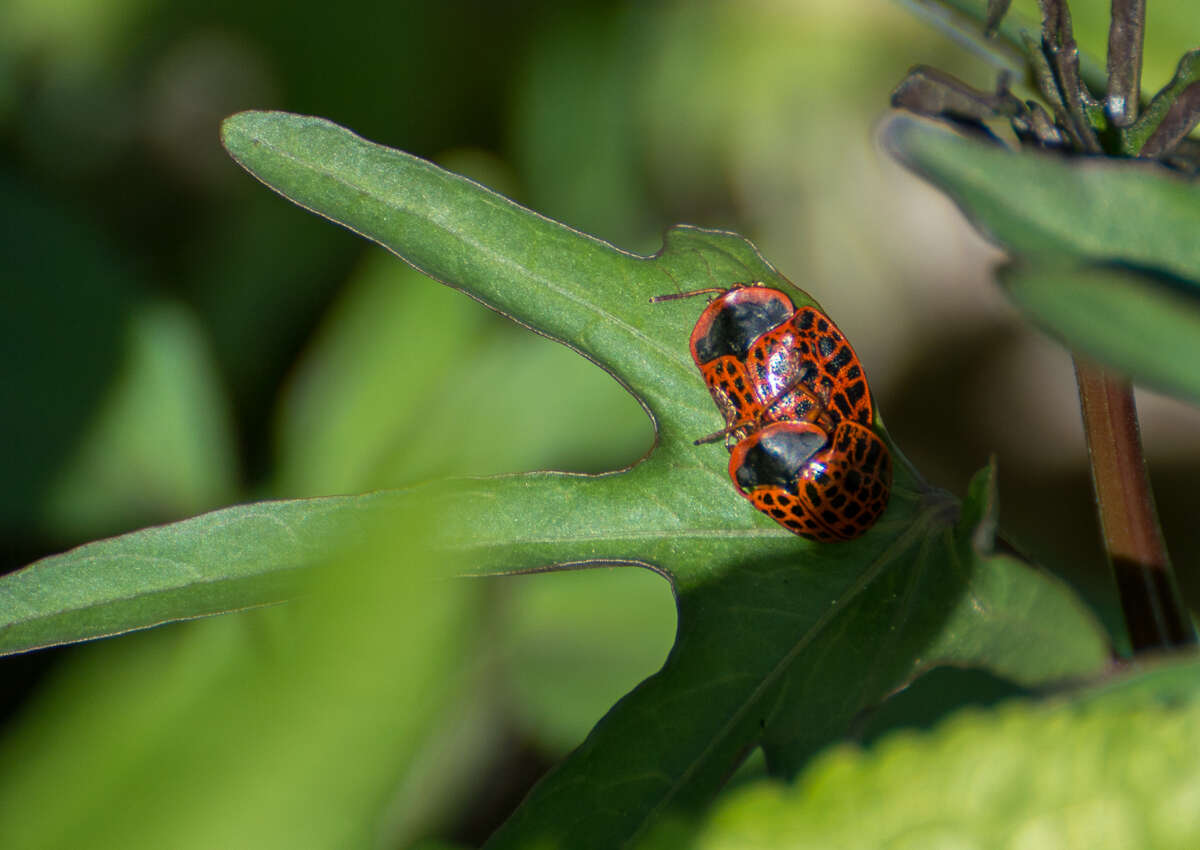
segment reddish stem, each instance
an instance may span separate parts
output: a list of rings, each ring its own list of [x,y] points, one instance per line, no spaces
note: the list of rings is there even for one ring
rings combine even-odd
[[[1111,376],[1095,365],[1076,358],[1075,364],[1094,487],[1107,555],[1114,573],[1133,653],[1195,644],[1196,636],[1175,584],[1168,555],[1158,522],[1141,442],[1132,387],[1128,381]]]

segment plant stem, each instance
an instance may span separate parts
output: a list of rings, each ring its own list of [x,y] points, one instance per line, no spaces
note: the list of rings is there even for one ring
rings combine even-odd
[[[1165,544],[1159,527],[1143,453],[1131,383],[1077,357],[1075,365],[1093,480],[1106,551],[1112,569],[1134,654],[1195,644],[1196,636],[1175,584]]]
[[[1130,126],[1138,117],[1145,17],[1145,0],[1112,0],[1107,60],[1108,82],[1106,105],[1107,112],[1114,125],[1121,128]]]

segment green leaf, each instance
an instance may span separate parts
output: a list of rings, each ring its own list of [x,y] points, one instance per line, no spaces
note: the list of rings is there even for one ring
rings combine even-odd
[[[661,667],[676,634],[674,598],[668,585],[647,569],[594,569],[512,577],[505,579],[503,615],[497,634],[512,719],[527,739],[538,742],[547,753],[559,759],[579,743],[602,716],[622,696]]]
[[[1064,158],[1056,155],[1027,152],[1016,153],[968,139],[914,118],[898,117],[889,122],[884,135],[887,147],[901,162],[945,192],[983,233],[1018,256],[1068,262],[1073,258],[1093,262],[1119,262],[1164,272],[1190,282],[1192,289],[1200,286],[1200,208],[1200,187],[1152,163],[1102,158]]]
[[[1028,266],[1017,264],[1001,269],[999,279],[1014,302],[1066,345],[1130,377],[1134,382],[1200,403],[1200,322],[1200,288],[1193,282],[1131,268],[1100,266],[1057,267],[1049,265]]]
[[[722,423],[688,355],[686,340],[701,307],[690,300],[651,305],[651,295],[756,280],[788,290],[799,303],[811,303],[738,236],[693,228],[671,230],[661,253],[651,258],[631,255],[530,212],[478,185],[416,158],[372,144],[326,121],[277,113],[243,113],[225,122],[227,149],[252,173],[291,199],[389,247],[409,262],[528,326],[569,345],[603,367],[641,400],[658,426],[658,443],[647,459],[625,472],[596,476],[544,473],[430,485],[396,494],[258,506],[264,544],[251,532],[224,533],[220,513],[178,526],[180,549],[203,558],[198,530],[204,523],[212,561],[195,565],[218,581],[228,558],[253,575],[313,561],[328,533],[374,509],[423,511],[441,545],[480,575],[568,566],[641,565],[672,582],[679,614],[677,639],[664,668],[623,699],[564,764],[539,785],[492,846],[616,847],[630,843],[665,812],[693,810],[711,798],[747,750],[761,743],[773,773],[790,776],[856,716],[926,669],[943,663],[976,665],[1028,684],[1096,674],[1108,664],[1107,640],[1067,588],[1011,558],[991,555],[995,513],[991,474],[980,474],[961,512],[949,495],[928,488],[892,443],[897,475],[888,512],[864,537],[847,544],[820,545],[792,536],[748,506],[730,486],[724,448],[690,442]],[[167,529],[108,542],[110,559],[143,550],[166,564],[178,553]],[[91,561],[67,554],[60,573],[99,589]],[[551,410],[557,402],[554,386],[513,386],[530,405]],[[271,531],[271,516],[292,517]]]
[[[76,540],[162,518],[183,517],[233,501],[236,493],[236,460],[230,412],[215,364],[194,318],[180,305],[161,303],[140,308],[129,323],[126,359],[98,413],[67,466],[60,471],[48,495],[45,524]]]
[[[1046,703],[1014,701],[989,712],[967,711],[950,718],[931,733],[903,733],[890,736],[867,752],[845,745],[822,755],[792,787],[765,781],[736,793],[716,810],[694,846],[708,850],[770,850],[774,848],[909,848],[1009,846],[1124,850],[1131,847],[1186,850],[1200,843],[1200,770],[1188,755],[1200,747],[1200,663],[1190,660],[1141,673],[1094,693]]]
[[[359,492],[403,485],[448,474],[490,474],[559,466],[596,470],[610,469],[644,453],[653,441],[653,431],[640,405],[605,374],[569,350],[496,318],[447,287],[433,286],[420,274],[379,250],[351,278],[325,324],[292,373],[280,410],[278,484],[271,491],[287,495]],[[555,387],[556,403],[552,409],[530,404],[527,395],[513,390],[522,386]],[[454,451],[428,451],[431,416],[436,417],[438,440]],[[447,346],[452,339],[454,356],[429,357]],[[597,435],[596,422],[605,422],[604,434]]]
[[[281,601],[294,595],[296,572],[327,557],[355,521],[361,521],[382,498],[370,496],[253,504],[229,508],[170,525],[148,529],[81,546],[60,555],[47,557],[0,579],[0,655],[65,643],[112,635],[166,623]]]
[[[216,847],[290,848],[401,846],[415,838],[414,823],[383,825],[395,819],[390,790],[419,764],[418,755],[449,712],[471,670],[465,664],[479,614],[477,585],[437,580],[447,556],[420,544],[432,518],[418,506],[375,524],[297,581],[303,597],[294,603],[238,618],[221,618],[89,646],[66,661],[0,741],[0,846],[49,848]]]
[[[1200,307],[1200,188],[1153,164],[1106,159],[1070,159],[1028,152],[1017,154],[975,142],[913,119],[897,118],[886,131],[889,148],[902,161],[948,194],[979,229],[1016,255],[1020,261],[1001,272],[1001,280],[1013,300],[1045,328],[1068,345],[1149,386],[1194,400],[1198,397],[1195,371]]]
[[[856,553],[853,546],[828,547],[804,556],[772,549],[765,539],[746,550],[735,535],[698,534],[689,545],[686,528],[657,540],[630,533],[617,550],[641,555],[637,560],[666,566],[691,551],[692,559],[670,568],[678,599],[679,626],[675,647],[663,669],[615,706],[578,750],[534,790],[489,846],[625,846],[666,811],[697,811],[716,793],[746,748],[761,743],[773,773],[791,776],[815,750],[843,733],[852,718],[924,669],[947,662],[982,666],[1012,679],[1031,683],[1097,673],[1107,665],[1106,644],[1068,592],[1013,559],[987,556],[971,544],[976,534],[989,541],[990,475],[978,480],[963,523],[954,529],[936,501],[911,515],[906,531],[888,527]],[[511,490],[495,504],[532,524],[523,553],[546,546],[538,561],[559,561],[578,546],[560,552],[544,536],[572,521],[566,513],[539,522],[535,506]],[[599,538],[608,542],[639,522],[637,496],[623,517],[615,505],[605,510]],[[501,559],[498,568],[520,565],[522,556]]]

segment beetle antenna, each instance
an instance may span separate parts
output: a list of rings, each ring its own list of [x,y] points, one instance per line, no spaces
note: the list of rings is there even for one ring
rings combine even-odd
[[[656,303],[687,298],[703,294],[714,293],[719,293],[727,291],[728,287],[712,287],[708,288],[700,289],[685,292],[660,295],[654,296],[650,298],[650,303]]]

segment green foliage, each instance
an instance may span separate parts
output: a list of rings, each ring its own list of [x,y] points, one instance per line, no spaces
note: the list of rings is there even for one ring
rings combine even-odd
[[[1,579],[0,651],[9,653],[127,632],[169,622],[281,601],[294,593],[293,572],[328,558],[349,531],[350,505],[357,506],[360,517],[374,498],[336,498],[237,506],[167,526],[148,529],[82,546],[60,555],[48,557]]]
[[[989,712],[964,711],[929,733],[893,734],[868,751],[845,745],[821,755],[793,786],[764,781],[735,793],[715,810],[694,846],[700,850],[753,850],[838,848],[1024,847],[1060,850],[1140,847],[1164,850],[1192,848],[1200,829],[1200,772],[1190,755],[1200,743],[1199,664],[1193,660],[1146,670],[1093,693],[1042,703],[1015,700]]]
[[[325,121],[276,113],[245,113],[227,121],[224,138],[232,154],[254,174],[298,203],[381,242],[414,265],[539,331],[567,343],[612,373],[644,403],[658,426],[659,441],[649,458],[624,473],[594,476],[541,473],[435,484],[371,496],[258,504],[82,547],[2,580],[31,599],[9,609],[12,647],[71,640],[219,610],[214,589],[242,592],[241,606],[277,599],[296,568],[330,558],[353,533],[381,515],[437,517],[427,528],[437,545],[477,575],[560,565],[633,564],[650,567],[672,582],[680,615],[676,643],[663,669],[622,700],[493,839],[493,846],[617,846],[631,841],[666,812],[694,812],[712,798],[749,747],[761,745],[774,774],[790,777],[857,715],[924,670],[945,663],[982,667],[1022,683],[1035,684],[1095,674],[1107,666],[1107,640],[1067,589],[1011,557],[993,555],[994,497],[990,472],[980,473],[960,514],[950,497],[925,485],[892,445],[899,466],[891,506],[870,534],[853,543],[825,547],[789,535],[745,505],[728,485],[720,446],[693,447],[689,439],[720,423],[683,344],[697,311],[691,302],[650,305],[650,295],[750,279],[766,281],[811,302],[769,266],[746,241],[729,234],[684,228],[669,232],[665,249],[652,259],[630,255],[529,212],[480,186],[413,157],[371,144]]]
[[[225,124],[222,141],[240,164],[283,196],[385,246],[417,271],[376,255],[364,263],[288,381],[276,421],[278,456],[265,490],[282,495],[365,494],[245,505],[83,546],[0,579],[0,652],[16,652],[292,599],[292,604],[82,648],[0,744],[0,844],[7,846],[393,846],[415,839],[484,759],[507,712],[553,751],[587,739],[537,786],[489,847],[746,846],[924,846],[1007,834],[1056,847],[1119,841],[1181,847],[1198,826],[1181,815],[1195,778],[1167,760],[1147,767],[1132,748],[1159,735],[1194,736],[1192,669],[1175,670],[1174,701],[1159,698],[1164,671],[1119,692],[958,716],[927,735],[897,735],[866,751],[828,748],[895,692],[936,667],[976,668],[1029,688],[1089,679],[1110,669],[1110,641],[1067,587],[993,545],[997,513],[993,470],[980,471],[962,503],[925,483],[878,420],[898,468],[891,507],[861,541],[824,547],[791,536],[748,507],[729,486],[722,448],[690,443],[722,424],[686,352],[698,301],[649,304],[650,295],[759,279],[814,303],[733,233],[676,227],[655,256],[634,256],[520,207],[481,185],[322,121],[279,113],[240,113]],[[990,235],[1026,259],[1003,273],[1013,300],[1066,342],[1152,385],[1195,399],[1197,253],[1193,189],[1158,173],[1008,155],[914,123],[896,122],[887,140],[908,164],[945,187]],[[45,502],[59,527],[102,528],[147,493],[179,513],[232,499],[234,464],[217,371],[185,310],[148,309],[131,329],[127,369]],[[638,88],[625,56],[591,33],[629,21],[579,13],[533,61],[519,148],[542,178],[527,185],[538,208],[555,210],[555,187],[580,169],[572,153],[605,133],[623,142],[557,206],[568,220],[642,244],[627,208],[644,203],[628,100]],[[272,258],[252,260],[284,205],[234,225],[202,263],[226,288],[201,290],[232,316],[219,347],[239,354],[245,340],[283,335],[260,325],[251,278]],[[552,368],[532,367],[546,342],[459,307],[458,293],[429,284],[419,270],[564,346]],[[772,782],[752,783],[698,829],[703,812],[750,750],[760,752]],[[486,654],[472,655],[485,589],[517,613]],[[551,442],[570,469],[632,467],[599,476],[539,473],[406,484],[449,474],[506,472],[542,466]],[[1108,772],[1119,773],[1179,776],[1179,795],[1147,799],[1142,786],[1074,781]],[[297,278],[312,274],[332,227],[279,258]],[[471,682],[494,675],[491,665],[510,665],[508,705]],[[121,329],[102,321],[103,367],[116,368]],[[587,454],[596,421],[622,435],[605,455]],[[669,654],[668,618],[653,619],[672,595],[679,618]],[[547,685],[557,678],[588,678],[567,700]],[[696,112],[718,122],[707,86],[696,86]],[[576,65],[583,50],[591,75],[547,73]],[[171,476],[145,459],[161,454],[177,460]],[[239,356],[236,380],[264,366]],[[754,61],[783,54],[752,40]],[[111,480],[105,505],[87,483]],[[587,105],[593,89],[607,94],[601,113]],[[571,102],[580,121],[564,121],[558,101]],[[720,61],[714,83],[738,87]],[[581,587],[571,603],[551,583]],[[122,470],[146,468],[134,487]],[[634,610],[654,626],[629,627]]]
[[[1192,280],[1200,280],[1200,243],[1186,236],[1200,228],[1196,186],[1155,164],[1099,158],[1070,159],[1050,154],[1017,153],[972,140],[916,119],[898,116],[888,125],[884,137],[891,154],[949,195],[980,230],[1014,253],[1031,258],[1078,258],[1096,262],[1122,262],[1158,270]]]
[[[1021,259],[1000,274],[1006,291],[1036,322],[1071,346],[1151,387],[1196,401],[1200,399],[1200,381],[1192,364],[1200,361],[1200,242],[1200,191],[1194,182],[1181,179],[1157,165],[1109,159],[1067,159],[1049,154],[1015,153],[970,140],[911,118],[896,118],[885,133],[889,147],[900,160],[946,192],[981,230]]]
[[[247,504],[81,546],[0,579],[0,654],[144,630],[71,649],[0,738],[0,847],[406,846],[453,821],[456,838],[494,822],[488,806],[514,742],[556,761],[585,737],[494,839],[493,846],[761,846],[906,845],[1008,834],[1070,847],[1070,840],[1191,846],[1194,777],[1171,755],[1193,734],[1193,668],[1158,673],[1117,693],[1078,698],[1056,686],[1111,672],[1108,638],[1068,588],[995,545],[995,473],[980,471],[962,503],[926,484],[879,421],[898,466],[891,510],[868,536],[847,546],[817,546],[783,533],[731,490],[722,449],[689,442],[722,424],[686,352],[700,300],[649,305],[649,295],[760,278],[809,302],[740,236],[688,227],[669,231],[659,256],[635,256],[516,206],[480,185],[312,118],[247,112],[226,125],[225,142],[243,165],[285,196],[384,245],[449,287],[377,250],[261,191],[220,156],[213,116],[286,98],[422,152],[567,223],[639,251],[654,250],[660,221],[734,222],[831,305],[863,354],[919,311],[934,344],[950,321],[914,296],[909,277],[938,277],[937,250],[900,226],[865,142],[886,82],[912,59],[920,31],[899,12],[866,0],[789,14],[734,4],[492,9],[397,5],[370,15],[318,6],[102,3],[63,17],[27,0],[0,14],[0,82],[7,275],[5,488],[0,523],[15,532],[10,561],[245,499],[353,494]],[[896,125],[903,157],[944,186],[1002,244],[1032,257],[1002,273],[1013,301],[1064,341],[1157,387],[1195,400],[1195,205],[1189,188],[1167,178],[1000,154],[961,139]],[[995,693],[1053,685],[1059,699],[955,717],[928,735],[899,735],[863,751],[829,745],[988,700],[956,692],[954,676],[988,678]],[[1193,3],[1164,0],[1151,37],[1192,33]],[[881,348],[894,400],[918,352]],[[601,472],[600,476],[545,473],[446,481],[444,476],[555,468]],[[1128,784],[1062,780],[1076,754],[1080,773],[1128,775]],[[1105,34],[1080,14],[1079,44],[1099,56]],[[36,194],[9,178],[9,154],[26,157]],[[1011,15],[993,46],[1023,49]],[[87,197],[87,215],[45,199]],[[230,36],[196,38],[191,17]],[[935,3],[977,13],[983,1]],[[15,670],[51,654],[5,659]],[[1174,778],[1179,793],[1146,795]],[[491,123],[508,100],[510,125]]]
[[[345,545],[293,584],[300,600],[250,618],[218,618],[188,630],[158,631],[89,647],[74,657],[30,708],[18,735],[8,735],[0,745],[0,845],[7,847],[364,847],[381,839],[384,808],[396,777],[412,765],[435,734],[470,672],[455,665],[468,646],[478,587],[434,580],[445,567],[446,553],[435,556],[420,542],[431,517],[416,508],[362,528],[354,545]],[[223,535],[212,528],[207,546],[216,549],[236,535]],[[263,550],[289,548],[264,534]],[[412,835],[394,824],[393,838]],[[224,512],[233,524],[245,518]],[[126,553],[126,567],[139,563]],[[221,559],[237,564],[226,550]]]
[[[43,523],[85,537],[102,537],[116,524],[136,524],[149,513],[193,514],[234,501],[236,491],[234,450],[228,404],[213,359],[194,317],[178,304],[158,303],[145,306],[130,322],[122,365],[97,417],[48,493]]]

